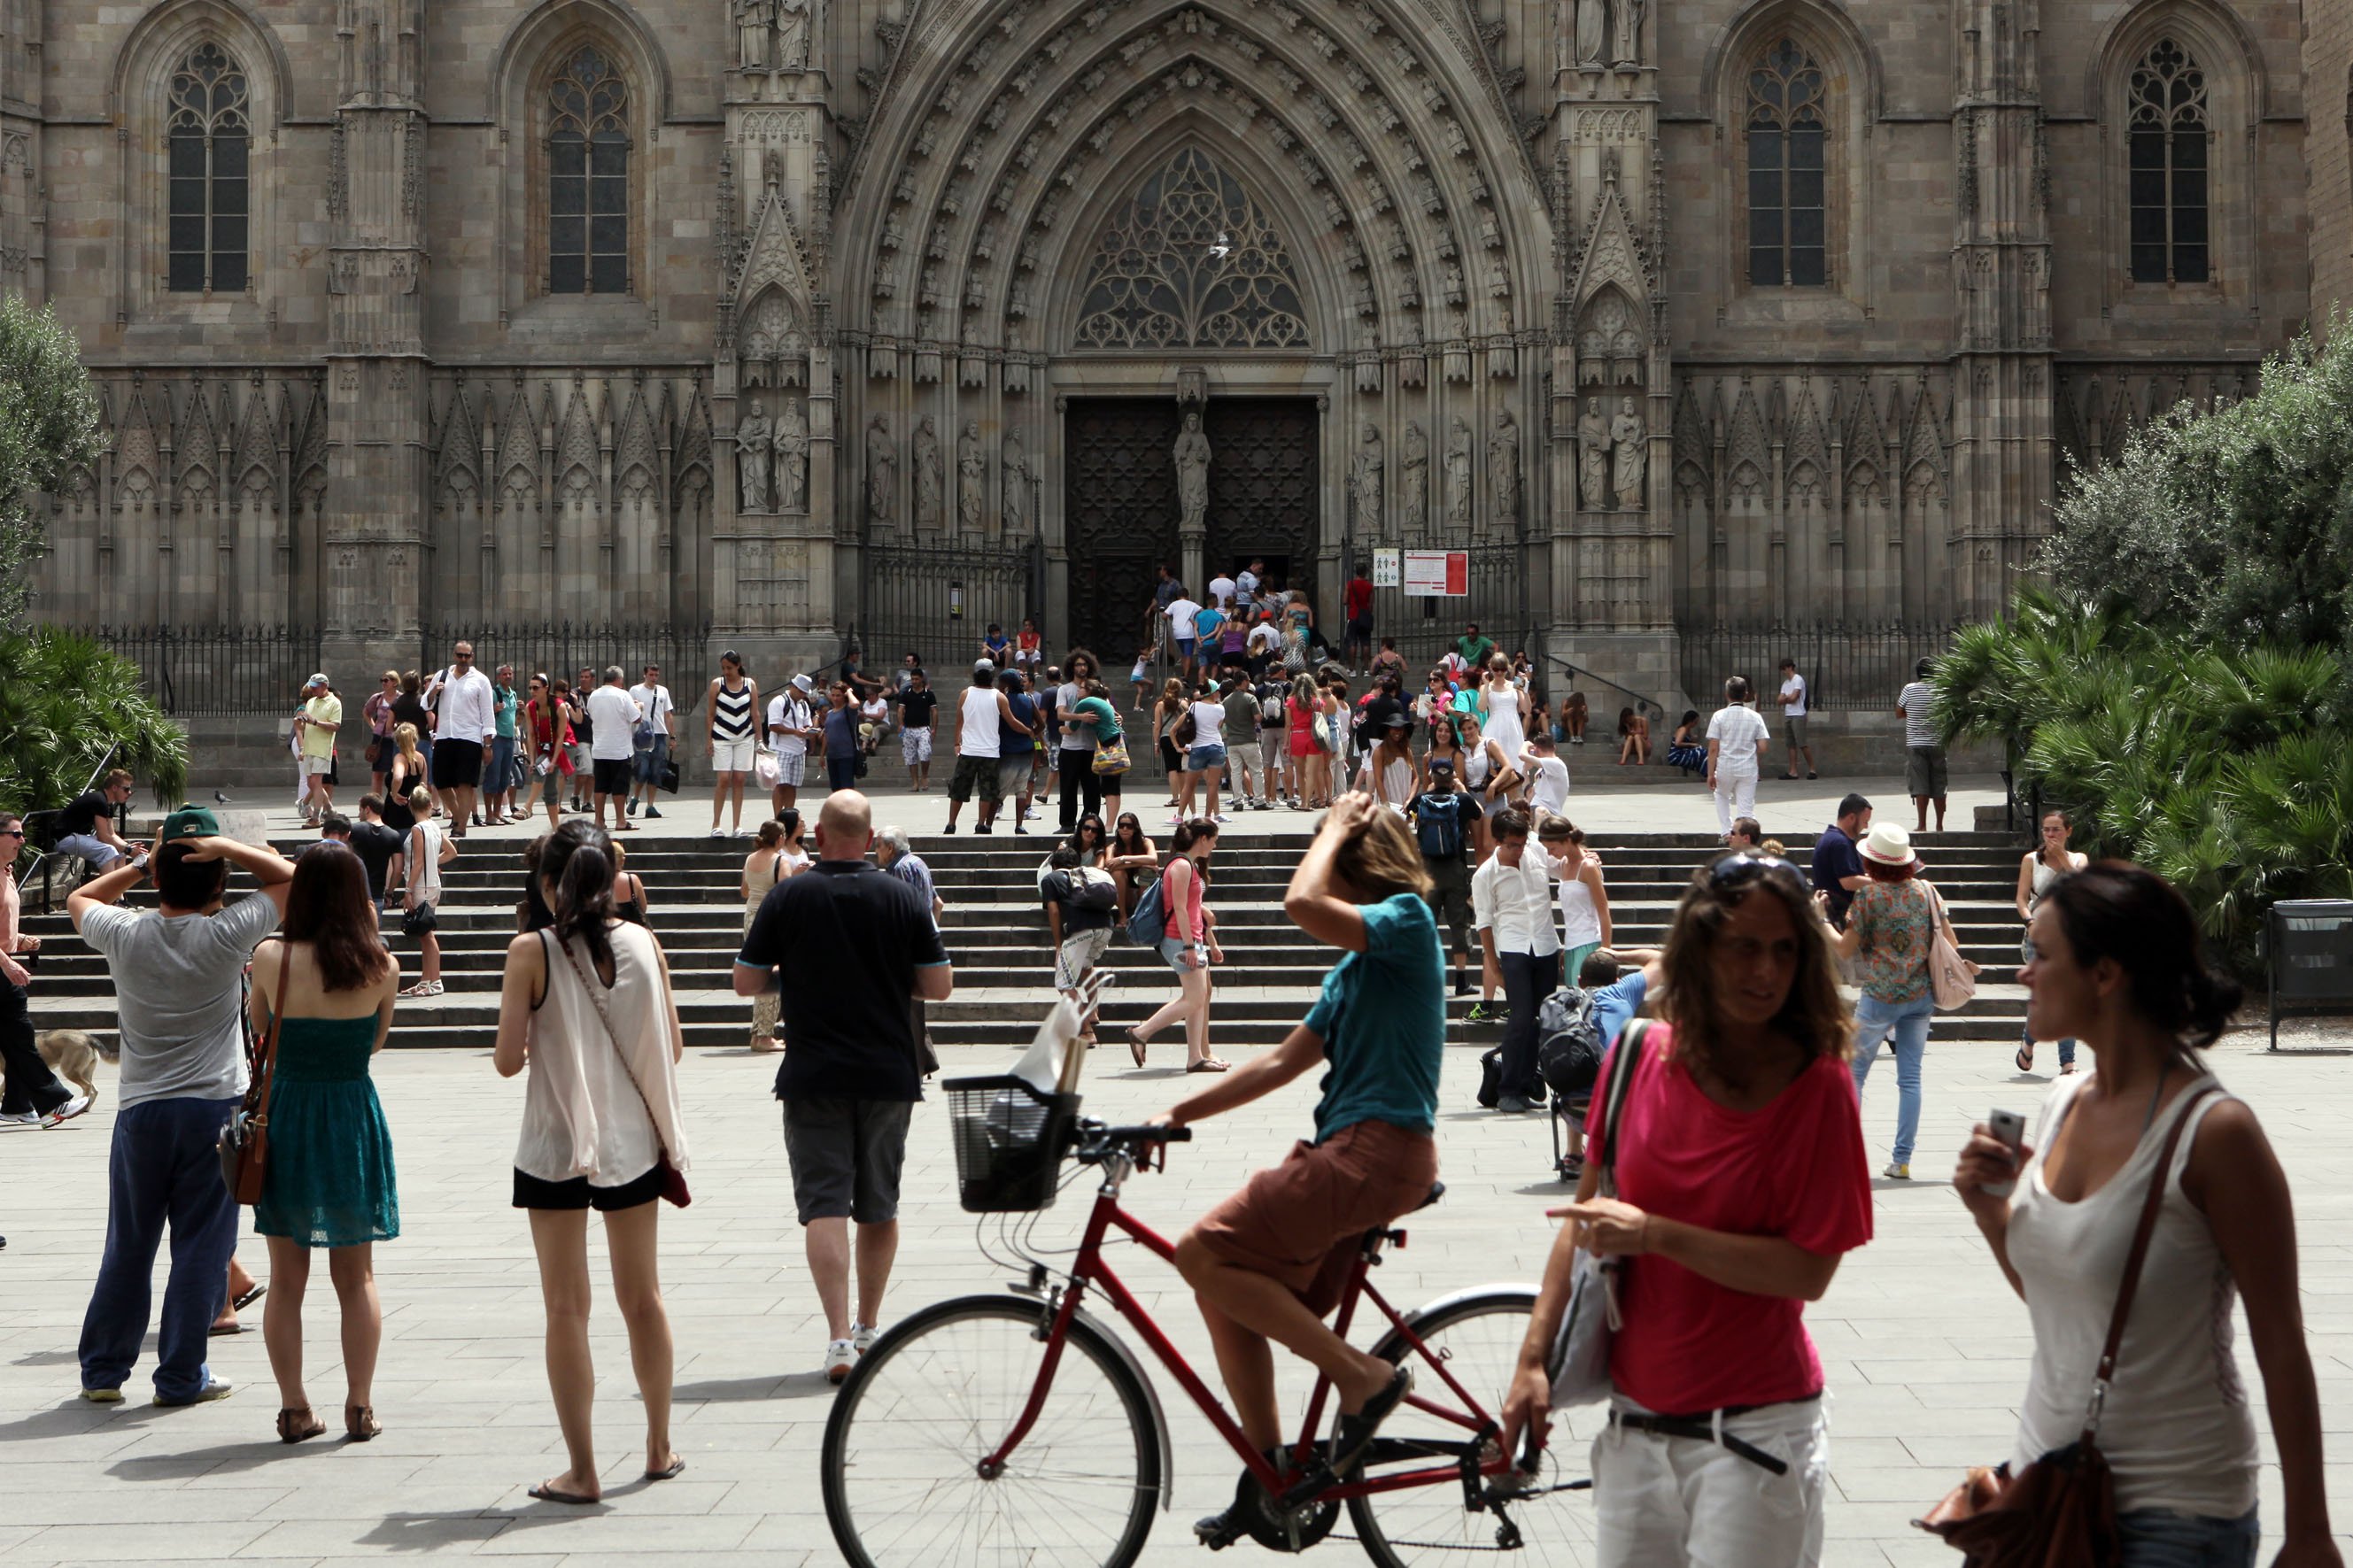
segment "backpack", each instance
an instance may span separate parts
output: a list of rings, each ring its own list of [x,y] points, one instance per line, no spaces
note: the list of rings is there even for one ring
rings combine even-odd
[[[1601,1038],[1593,1015],[1598,994],[1567,984],[1557,989],[1539,1005],[1537,1026],[1537,1065],[1539,1075],[1555,1096],[1588,1095],[1597,1079],[1606,1043]]]
[[[1435,861],[1459,860],[1463,853],[1466,841],[1461,820],[1461,804],[1465,797],[1457,792],[1427,792],[1413,801],[1412,813],[1419,845],[1425,858]]]
[[[1080,867],[1070,873],[1071,892],[1068,901],[1071,909],[1091,911],[1108,911],[1115,909],[1117,900],[1115,881],[1108,872],[1094,868]]]
[[[1503,1050],[1499,1045],[1483,1053],[1480,1059],[1481,1075],[1480,1085],[1475,1092],[1476,1103],[1483,1109],[1493,1110],[1498,1108],[1501,1095],[1501,1064]]]
[[[1162,880],[1155,879],[1138,898],[1128,917],[1124,931],[1128,941],[1143,946],[1156,948],[1165,931],[1166,920]]]

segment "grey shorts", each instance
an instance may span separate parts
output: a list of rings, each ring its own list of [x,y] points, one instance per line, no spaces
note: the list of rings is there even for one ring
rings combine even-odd
[[[1947,766],[1945,748],[1939,746],[1923,747],[1907,747],[1906,774],[1907,793],[1910,796],[1940,799],[1947,795]]]
[[[1029,788],[1033,768],[1034,751],[1000,758],[997,766],[998,793],[1003,798],[1014,798]]]
[[[913,1102],[857,1100],[836,1097],[804,1097],[783,1101],[784,1130],[799,1224],[806,1226],[819,1218],[849,1218],[862,1226],[886,1223],[896,1218],[901,1174]]]
[[[802,751],[791,752],[776,752],[776,755],[778,770],[777,784],[797,788],[804,783],[807,752]]]
[[[1791,748],[1804,748],[1809,746],[1808,731],[1809,715],[1793,715],[1784,714],[1783,725],[1785,743]]]

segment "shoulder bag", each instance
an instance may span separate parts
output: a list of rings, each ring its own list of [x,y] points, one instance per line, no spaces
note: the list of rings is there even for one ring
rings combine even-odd
[[[2081,1434],[2074,1443],[2042,1455],[2013,1478],[2007,1466],[1970,1468],[1963,1481],[1915,1524],[1947,1542],[1964,1554],[1966,1568],[2079,1568],[2116,1563],[2120,1542],[2113,1475],[2095,1441],[2123,1337],[2181,1134],[2198,1101],[2216,1089],[2210,1083],[2185,1093],[2152,1176],[2120,1282]]]
[[[257,1204],[263,1191],[268,1153],[268,1122],[276,1050],[282,1028],[287,984],[290,970],[290,948],[281,942],[280,973],[266,1035],[258,1043],[248,1091],[219,1133],[216,1145],[224,1181],[237,1205]]]
[[[1551,1391],[1551,1406],[1556,1409],[1603,1402],[1612,1394],[1609,1365],[1613,1335],[1622,1326],[1618,1279],[1630,1259],[1601,1258],[1580,1247],[1573,1258],[1569,1296],[1547,1364]],[[1624,1105],[1645,1051],[1649,1021],[1637,1019],[1623,1030],[1603,1100],[1608,1133],[1598,1190],[1600,1196],[1616,1198],[1615,1163],[1622,1140],[1621,1118]]]
[[[676,1206],[685,1207],[692,1201],[683,1173],[677,1168],[661,1137],[660,1126],[612,1026],[604,994],[571,948],[568,940],[556,936],[556,942],[593,1003],[607,1038],[619,1058],[626,1075],[639,1096],[657,1138],[660,1196]],[[542,931],[543,942],[556,933]]]
[[[1928,960],[1934,1006],[1949,1012],[1963,1007],[1975,996],[1978,980],[1947,935],[1947,920],[1940,894],[1929,885],[1934,921]]]

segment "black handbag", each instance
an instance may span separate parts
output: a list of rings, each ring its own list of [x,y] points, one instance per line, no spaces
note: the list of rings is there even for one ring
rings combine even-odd
[[[406,909],[402,914],[401,928],[404,935],[416,939],[438,930],[438,918],[434,904],[421,903]]]
[[[674,759],[664,757],[659,777],[656,782],[659,789],[666,794],[678,795],[681,785],[679,764]]]

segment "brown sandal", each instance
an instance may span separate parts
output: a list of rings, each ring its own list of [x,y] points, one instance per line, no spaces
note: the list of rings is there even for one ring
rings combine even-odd
[[[277,1416],[277,1430],[281,1442],[290,1445],[301,1442],[323,1434],[328,1428],[310,1406],[281,1408]]]
[[[366,1442],[381,1433],[382,1427],[375,1416],[371,1405],[348,1405],[344,1408],[347,1439],[356,1442]]]

